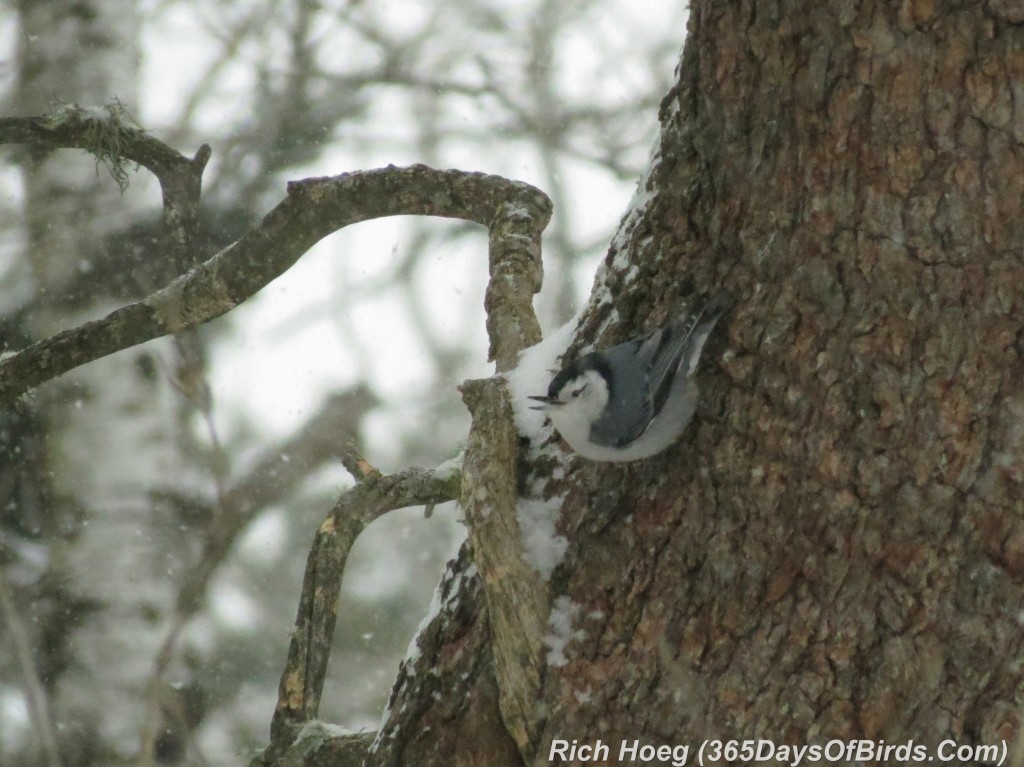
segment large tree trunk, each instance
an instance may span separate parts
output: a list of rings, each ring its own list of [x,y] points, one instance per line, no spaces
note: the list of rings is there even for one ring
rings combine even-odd
[[[548,494],[566,492],[559,526],[572,543],[550,583],[555,608],[552,634],[569,640],[561,654],[551,653],[538,697],[539,735],[511,757],[507,736],[486,725],[497,717],[483,603],[465,578],[466,604],[443,614],[412,674],[403,674],[377,754],[389,762],[420,765],[547,763],[556,738],[608,744],[615,764],[621,742],[697,748],[703,739],[764,738],[799,745],[854,738],[937,745],[1014,743],[1023,693],[1020,614],[1024,570],[1022,349],[1024,253],[1024,13],[1017,4],[722,2],[694,2],[677,86],[663,103],[661,147],[595,285],[592,305],[577,330],[582,340],[610,343],[663,322],[689,293],[728,288],[739,301],[705,352],[703,404],[678,447],[634,465],[597,464],[566,456],[567,479],[549,484]]]

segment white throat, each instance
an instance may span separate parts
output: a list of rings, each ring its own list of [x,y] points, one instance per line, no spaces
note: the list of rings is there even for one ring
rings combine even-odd
[[[598,372],[590,370],[566,383],[558,394],[558,399],[564,404],[556,405],[549,410],[549,417],[561,436],[577,452],[585,455],[585,445],[589,442],[591,424],[600,417],[608,404],[609,394],[607,384],[604,379]],[[573,392],[579,391],[578,395],[574,397]]]

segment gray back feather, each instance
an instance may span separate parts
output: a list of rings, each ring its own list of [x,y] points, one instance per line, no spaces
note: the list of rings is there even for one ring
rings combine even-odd
[[[605,371],[610,387],[609,405],[604,416],[591,426],[591,440],[602,445],[621,447],[638,438],[662,409],[670,394],[677,376],[689,377],[695,371],[705,343],[716,323],[729,304],[724,297],[716,296],[704,304],[696,313],[680,317],[664,327],[653,330],[647,334],[604,351],[609,364]]]

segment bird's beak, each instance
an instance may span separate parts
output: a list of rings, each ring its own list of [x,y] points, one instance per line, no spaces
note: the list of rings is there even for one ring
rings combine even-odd
[[[540,411],[549,411],[561,403],[553,397],[528,395],[528,398],[542,403],[541,405],[533,406],[529,409]]]

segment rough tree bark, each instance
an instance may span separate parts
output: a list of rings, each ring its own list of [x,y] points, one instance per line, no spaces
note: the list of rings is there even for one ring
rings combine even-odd
[[[443,613],[422,640],[423,652],[402,673],[370,764],[546,764],[555,738],[611,744],[610,764],[621,741],[698,748],[703,739],[766,738],[780,745],[826,744],[832,738],[923,744],[931,755],[942,741],[1014,748],[1024,694],[1020,618],[1024,555],[1024,396],[1022,392],[1024,246],[1024,12],[1018,4],[748,2],[694,2],[677,85],[663,102],[661,146],[595,284],[593,300],[577,329],[578,340],[609,343],[665,320],[688,293],[726,286],[739,302],[705,355],[703,404],[680,445],[642,464],[604,465],[566,458],[567,477],[549,484],[547,494],[565,493],[559,527],[572,543],[550,586],[561,616],[573,617],[564,663],[548,664],[536,700],[543,717],[539,738],[516,750],[500,722],[486,617],[475,578],[460,580],[466,603]]]
[[[278,737],[263,764],[512,765],[575,761],[623,762],[621,744],[675,749],[642,761],[692,763],[706,739],[766,738],[771,748],[867,740],[871,749],[913,741],[934,755],[941,742],[1005,747],[1017,761],[1022,696],[1020,585],[1024,575],[1022,369],[1024,193],[1024,13],[1016,3],[934,4],[929,2],[817,4],[801,0],[726,3],[695,1],[677,84],[662,104],[662,138],[576,329],[576,347],[615,342],[668,319],[692,294],[726,287],[738,302],[705,351],[704,399],[681,444],[645,462],[612,466],[578,460],[550,440],[514,449],[506,390],[500,378],[464,387],[476,423],[460,481],[472,537],[439,588],[436,615],[403,665],[379,733],[347,736],[313,721],[322,673],[286,675],[278,717]],[[535,286],[535,237],[492,227],[491,321]],[[175,285],[204,289],[264,232],[281,234],[293,211],[308,212],[352,179],[305,181],[253,233]],[[567,549],[552,573],[516,578],[533,544],[527,523],[554,499]],[[532,326],[502,347],[502,328],[517,328],[522,304],[492,326],[492,353],[504,373]],[[553,754],[557,740],[608,746],[609,753]],[[297,637],[297,656],[325,663],[320,634],[311,654]],[[509,222],[531,218],[519,203],[498,206]],[[858,760],[899,764],[906,758],[872,750]],[[376,477],[356,490],[383,503]],[[207,315],[187,302],[180,316],[199,323]],[[322,605],[313,624],[332,625],[331,605]],[[703,763],[736,761],[711,747]],[[427,195],[442,208],[468,197]],[[956,751],[963,764],[999,760]],[[326,539],[338,529],[334,515],[320,531]],[[528,604],[528,621],[512,620]]]

